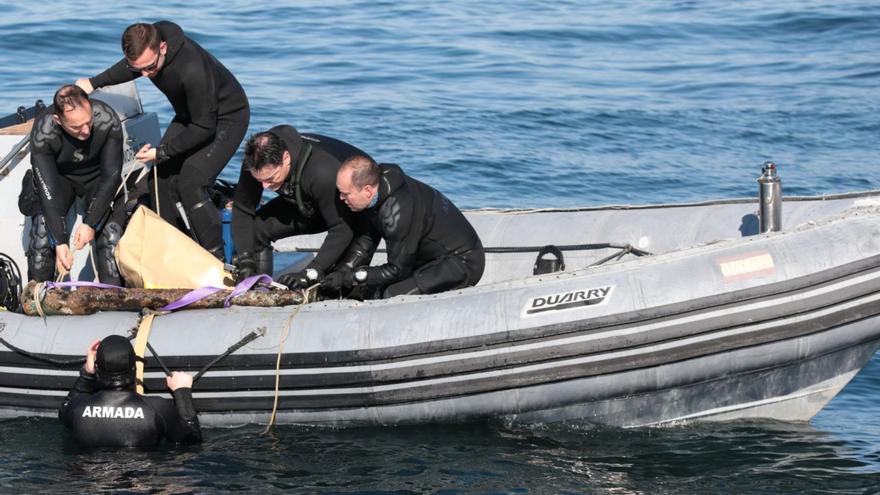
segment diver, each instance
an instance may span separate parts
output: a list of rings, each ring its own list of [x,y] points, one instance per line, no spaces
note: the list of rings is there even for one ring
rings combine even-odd
[[[35,120],[30,136],[32,170],[25,175],[19,200],[19,211],[31,219],[30,238],[27,254],[29,280],[52,281],[57,273],[69,272],[74,258],[68,245],[70,238],[67,228],[67,215],[76,198],[84,199],[85,212],[81,223],[73,234],[73,246],[78,250],[95,241],[97,274],[101,282],[118,285],[122,283],[113,252],[122,234],[126,218],[125,205],[120,202],[111,207],[122,180],[123,150],[123,133],[121,124],[114,110],[107,104],[98,100],[91,100],[82,89],[74,85],[65,85],[56,92],[53,101]]]
[[[191,394],[192,376],[187,373],[176,371],[166,378],[166,383],[172,394],[174,400],[138,395],[135,391],[135,353],[128,339],[118,335],[112,335],[95,341],[88,347],[86,360],[77,380],[59,410],[59,418],[66,427],[72,430],[74,436],[80,445],[87,447],[136,447],[145,448],[155,446],[164,438],[181,443],[201,443],[201,431]]]
[[[163,218],[183,231],[187,229],[186,221],[180,215],[176,206],[179,202],[200,245],[222,260],[224,252],[219,211],[209,197],[209,190],[224,167],[236,151],[246,133],[249,121],[249,103],[244,91],[232,73],[213,56],[185,34],[178,24],[167,21],[160,21],[153,24],[140,23],[129,26],[122,35],[122,49],[124,58],[97,76],[77,80],[76,84],[89,93],[95,88],[127,82],[143,75],[149,78],[157,88],[165,94],[176,113],[157,147],[146,145],[137,152],[136,159],[144,163],[152,161],[157,166],[158,197],[154,199],[154,207]]]
[[[333,268],[352,240],[353,235],[347,217],[351,214],[336,194],[336,175],[342,162],[351,156],[366,155],[361,150],[340,140],[315,134],[301,134],[291,125],[279,125],[267,131],[252,135],[246,144],[240,176],[234,195],[231,225],[239,280],[258,273],[272,274],[272,241],[291,236],[328,232],[317,254],[304,270],[283,275],[277,281],[293,289],[306,287],[315,283]],[[264,188],[275,192],[279,195],[257,210]]]
[[[385,298],[406,294],[429,294],[476,285],[483,273],[486,257],[478,235],[459,209],[437,190],[404,174],[399,165],[379,165],[365,156],[356,156],[344,162],[338,172],[336,183],[340,198],[355,214],[354,239],[335,271],[327,275],[321,282],[321,287],[339,291],[358,285],[367,286],[367,297],[380,295]],[[367,266],[382,238],[387,245],[387,263],[377,266]]]

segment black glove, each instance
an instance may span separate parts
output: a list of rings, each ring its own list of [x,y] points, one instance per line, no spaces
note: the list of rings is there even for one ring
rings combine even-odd
[[[315,268],[310,268],[298,272],[288,273],[280,276],[276,281],[281,284],[286,286],[291,290],[296,290],[303,289],[315,284],[321,277],[321,271]]]
[[[321,286],[338,292],[343,289],[350,289],[354,284],[353,271],[346,269],[340,269],[325,276],[321,282]]]
[[[235,283],[239,283],[245,279],[257,273],[257,265],[255,260],[250,252],[236,253],[236,258],[234,263],[237,268],[235,276]]]

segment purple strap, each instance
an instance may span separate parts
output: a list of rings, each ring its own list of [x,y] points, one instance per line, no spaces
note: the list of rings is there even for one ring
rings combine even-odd
[[[60,288],[87,287],[106,289],[125,289],[119,286],[108,284],[84,281],[71,281],[69,282],[46,282],[45,286],[47,289]]]
[[[271,285],[272,279],[269,275],[263,274],[259,274],[248,277],[236,285],[236,286],[224,302],[224,307],[230,307],[232,299],[244,293],[249,290],[255,285],[261,281]]]
[[[161,308],[159,311],[173,311],[186,306],[225,289],[209,286],[196,289],[189,292],[183,296]]]

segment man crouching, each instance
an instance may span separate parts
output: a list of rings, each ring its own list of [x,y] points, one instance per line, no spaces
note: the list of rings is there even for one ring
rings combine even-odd
[[[483,247],[474,229],[458,208],[437,190],[404,174],[398,165],[378,165],[369,158],[358,156],[346,160],[338,170],[336,185],[342,201],[354,212],[354,239],[344,257],[337,265],[338,269],[324,278],[321,285],[335,291],[361,284],[385,298],[406,294],[431,294],[475,285],[483,274],[485,259]],[[387,263],[377,266],[367,266],[382,238],[387,245]]]

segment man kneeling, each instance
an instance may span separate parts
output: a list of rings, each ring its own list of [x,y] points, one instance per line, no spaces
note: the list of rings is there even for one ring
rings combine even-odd
[[[30,135],[32,171],[25,175],[19,205],[21,212],[31,218],[30,244],[27,253],[29,280],[50,281],[56,279],[56,274],[71,271],[73,256],[68,245],[70,235],[67,231],[66,217],[76,198],[83,198],[86,208],[82,222],[73,235],[75,249],[81,249],[94,240],[96,245],[96,263],[100,282],[118,285],[122,283],[114,256],[114,249],[122,234],[126,219],[125,206],[121,201],[114,203],[120,185],[123,160],[123,135],[122,126],[114,110],[101,100],[90,100],[82,88],[68,84],[56,92],[52,105],[36,118]]]
[[[95,340],[88,349],[86,361],[78,379],[59,410],[59,417],[64,425],[72,430],[77,442],[86,447],[154,447],[164,437],[176,442],[196,443],[201,441],[201,430],[191,397],[192,375],[177,371],[167,378],[166,383],[174,398],[173,402],[165,398],[140,396],[135,391],[135,353],[127,338],[117,335],[112,335],[100,340]]]
[[[338,171],[336,185],[342,200],[353,212],[355,237],[337,269],[322,280],[322,287],[339,290],[359,284],[386,298],[404,294],[431,294],[475,285],[482,276],[485,262],[483,247],[475,231],[459,209],[437,190],[404,174],[398,165],[378,165],[368,157],[356,156],[345,161]],[[367,267],[381,239],[385,239],[387,250],[387,262],[379,266]]]

